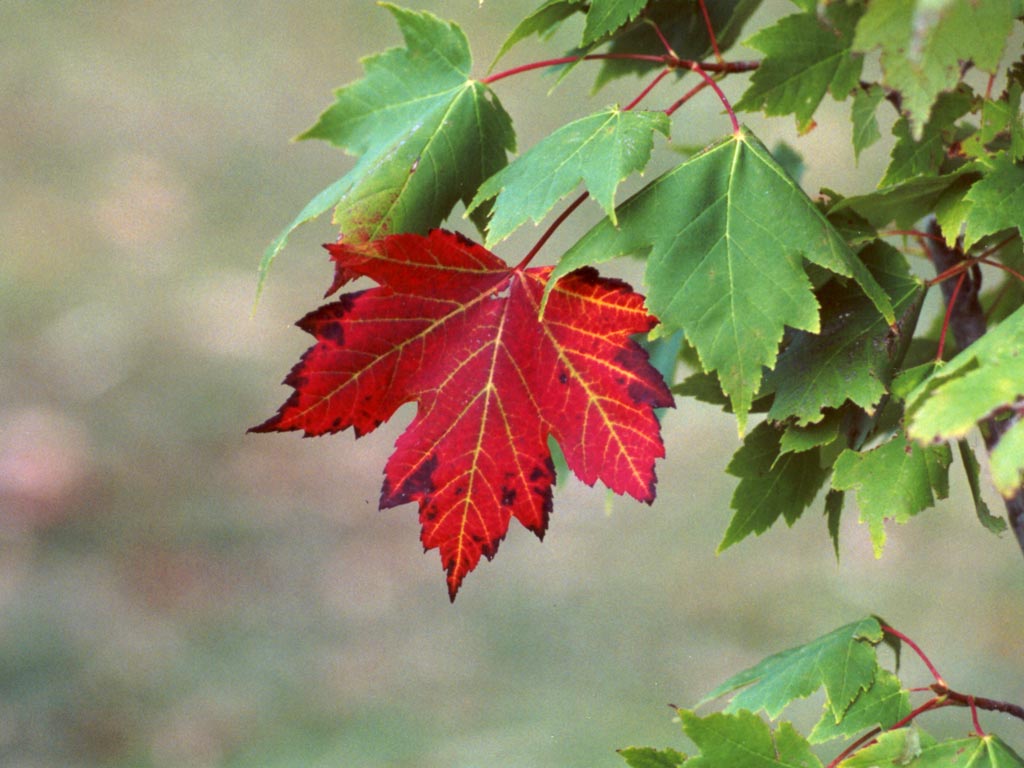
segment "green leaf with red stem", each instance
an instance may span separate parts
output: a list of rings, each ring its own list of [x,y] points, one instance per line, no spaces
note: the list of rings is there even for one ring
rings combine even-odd
[[[614,219],[615,193],[619,184],[632,173],[642,171],[649,159],[653,145],[653,131],[669,136],[670,118],[662,112],[622,111],[616,108],[606,110],[568,123],[545,138],[525,153],[482,184],[466,211],[471,213],[486,201],[495,198],[487,228],[486,246],[491,247],[506,237],[529,219],[539,223],[552,209],[558,201],[574,190],[582,179],[592,199],[601,205],[607,215]]]
[[[606,218],[565,254],[554,272],[556,278],[584,265],[600,263],[625,254],[647,254],[648,306],[660,318],[659,335],[682,329],[697,352],[705,372],[715,371],[733,406],[742,430],[766,368],[774,366],[786,326],[816,332],[820,329],[818,306],[804,261],[855,280],[889,324],[895,321],[892,304],[885,292],[818,209],[748,129],[743,129],[666,173],[618,207],[618,228]]]
[[[336,91],[336,101],[300,139],[323,139],[360,158],[352,170],[316,197],[269,247],[260,266],[261,280],[292,229],[335,206],[334,222],[349,241],[373,239],[393,232],[425,232],[443,222],[458,201],[469,202],[481,182],[504,166],[516,143],[511,120],[489,88],[471,77],[472,58],[463,30],[428,13],[419,13],[382,3],[396,20],[406,44],[364,59],[365,77]]]
[[[836,722],[841,721],[853,702],[874,684],[878,668],[875,646],[882,641],[883,633],[878,621],[871,616],[837,629],[807,644],[795,647],[769,657],[752,667],[728,679],[702,699],[701,704],[739,689],[726,708],[727,713],[744,709],[755,711],[762,710],[774,720],[794,700],[808,697],[820,688],[825,688],[827,714]]]
[[[588,485],[599,480],[612,490],[651,503],[655,493],[654,461],[665,454],[654,409],[672,406],[672,396],[632,334],[648,332],[657,322],[643,307],[643,299],[620,281],[601,278],[590,268],[565,277],[549,294],[543,319],[538,315],[552,268],[511,268],[488,250],[456,234],[435,230],[428,236],[396,235],[362,244],[342,242],[328,247],[343,276],[373,278],[380,287],[346,295],[306,316],[299,325],[317,340],[284,381],[296,390],[275,416],[252,430],[258,432],[300,430],[310,437],[352,428],[358,437],[372,431],[406,402],[418,403],[416,418],[399,439],[385,469],[381,508],[418,501],[424,548],[439,548],[452,600],[466,574],[484,557],[493,558],[513,516],[538,536],[544,535],[552,505],[553,468],[547,442],[549,434],[561,445],[569,468]]]
[[[835,462],[831,484],[835,490],[855,491],[862,523],[867,523],[876,557],[880,557],[886,540],[885,521],[891,519],[898,523],[904,523],[924,509],[935,504],[936,498],[943,499],[948,496],[948,468],[952,459],[948,444],[923,447],[908,439],[902,434],[898,434],[885,443],[866,451],[845,450]]]
[[[879,667],[873,684],[857,697],[838,722],[827,707],[822,717],[808,736],[808,742],[819,743],[842,737],[851,738],[872,728],[889,728],[907,716],[911,711],[909,696],[897,676],[885,669]]]
[[[964,237],[964,249],[968,248],[982,238],[1007,229],[1016,229],[1018,235],[1024,236],[1024,163],[1014,162],[1009,152],[1000,152],[987,161],[981,161],[987,171],[981,180],[976,183],[967,194],[965,200],[972,205],[966,217],[966,231]]]

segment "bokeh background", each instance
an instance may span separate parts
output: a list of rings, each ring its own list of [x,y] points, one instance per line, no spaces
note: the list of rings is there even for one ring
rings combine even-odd
[[[876,560],[854,513],[847,513],[838,563],[818,513],[715,556],[734,483],[723,471],[739,440],[730,418],[687,401],[664,419],[669,458],[660,465],[659,499],[648,509],[568,481],[559,491],[545,543],[514,526],[494,563],[482,563],[450,606],[436,552],[421,553],[414,507],[376,510],[382,465],[410,412],[358,443],[349,434],[318,440],[244,434],[274,411],[289,392],[278,383],[309,341],[291,323],[318,303],[332,273],[319,244],[334,238],[327,221],[301,229],[276,264],[254,314],[255,268],[265,246],[310,197],[349,168],[352,161],[327,145],[288,143],[331,102],[331,89],[361,76],[359,57],[401,42],[388,13],[367,0],[303,2],[0,2],[0,656],[0,764],[14,768],[118,766],[418,766],[616,766],[615,747],[638,744],[686,746],[666,704],[691,705],[720,680],[765,656],[875,611],[920,641],[956,688],[1000,698],[1024,701],[1024,563],[1013,539],[993,537],[977,524],[956,466],[953,498],[891,533],[884,559]],[[852,164],[847,108],[828,103],[811,135],[796,137],[791,120],[749,121],[769,144],[785,138],[806,157],[808,189],[826,182],[849,193],[867,189],[886,156],[881,145]],[[592,74],[581,68],[549,98],[552,80],[534,72],[495,86],[518,125],[521,148],[567,117],[632,97],[643,83],[631,79],[591,99]],[[481,75],[508,30],[536,1],[411,3],[461,22],[469,35]],[[700,146],[729,129],[718,104],[707,93],[676,116],[673,141]],[[509,65],[552,55],[572,43],[568,36],[546,48],[531,40],[510,54]],[[590,209],[575,217],[545,252],[550,260],[597,215]],[[1011,719],[985,714],[983,724],[1022,746],[1024,729]],[[922,724],[936,731],[965,735],[969,718],[936,714]],[[510,261],[540,233],[529,228],[500,249]],[[667,104],[684,85],[662,85],[652,104]],[[930,681],[919,663],[906,657],[908,680]],[[792,7],[768,1],[753,25]],[[635,264],[605,269],[638,280]]]

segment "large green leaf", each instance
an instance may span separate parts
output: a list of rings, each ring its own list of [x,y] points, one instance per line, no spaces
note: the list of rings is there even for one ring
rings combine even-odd
[[[743,689],[731,699],[725,711],[734,712],[741,709],[764,710],[773,720],[794,700],[808,697],[821,687],[825,689],[828,716],[838,723],[858,696],[873,685],[879,668],[874,647],[884,638],[878,620],[870,617],[839,628],[807,644],[795,647],[769,657],[724,682],[704,698],[701,704],[738,689]]]
[[[815,12],[786,16],[773,26],[763,29],[746,41],[747,45],[763,52],[765,57],[753,75],[749,87],[735,106],[736,110],[763,111],[769,115],[793,114],[801,131],[811,128],[813,114],[828,91],[837,99],[843,99],[859,82],[863,56],[851,52],[854,28],[863,10],[860,4],[833,3],[827,6],[825,16],[820,18]]]
[[[837,408],[847,400],[871,412],[888,391],[894,367],[900,363],[907,344],[914,331],[924,292],[923,283],[909,272],[905,259],[897,250],[882,242],[876,241],[861,251],[860,256],[889,296],[897,316],[896,326],[890,326],[867,297],[854,286],[837,281],[828,282],[818,293],[822,311],[822,327],[819,333],[797,332],[779,358],[775,369],[766,376],[764,389],[776,394],[768,418],[779,420],[794,417],[803,424],[819,421],[825,408]]]
[[[818,308],[805,260],[837,274],[854,278],[888,322],[896,320],[889,297],[805,193],[794,183],[750,130],[742,129],[658,178],[618,208],[618,228],[609,218],[601,222],[568,251],[553,274],[557,278],[581,266],[603,262],[625,254],[649,254],[645,280],[648,287],[648,306],[662,321],[656,332],[667,335],[681,328],[696,349],[704,370],[717,372],[724,392],[729,396],[742,429],[765,368],[774,366],[785,327],[817,332],[820,328]]]
[[[353,170],[316,197],[269,247],[260,265],[261,279],[293,229],[336,205],[334,221],[348,240],[374,239],[390,233],[411,232],[423,233],[441,223],[460,199],[468,204],[480,183],[504,166],[515,144],[511,120],[488,87],[469,77],[472,63],[468,42],[461,29],[430,14],[409,11],[390,4],[382,4],[395,18],[406,44],[364,59],[365,78],[336,91],[334,104],[323,113],[316,124],[298,138],[321,138],[360,158]]]
[[[902,108],[909,114],[914,127],[913,134],[918,137],[939,92],[954,89],[960,77],[960,61],[972,60],[977,67],[993,73],[999,63],[1014,21],[1014,0],[888,0],[884,2],[872,2],[858,24],[853,48],[865,52],[880,47],[884,84],[900,92]]]
[[[1024,308],[1023,306],[934,373],[907,396],[908,434],[923,443],[963,437],[981,420],[1003,411],[1010,413],[1019,408],[1024,394]],[[990,456],[991,469],[994,483],[1002,494],[1009,496],[1021,485],[1021,474],[1024,470],[1024,421],[1018,420],[1002,437]]]
[[[862,523],[867,523],[876,556],[881,556],[886,539],[885,520],[890,519],[902,524],[924,509],[934,505],[936,498],[948,497],[948,468],[952,458],[948,444],[923,447],[898,434],[886,443],[866,451],[844,450],[835,462],[831,485],[836,490],[855,490]]]
[[[781,452],[780,443],[781,431],[767,422],[761,422],[749,433],[727,467],[726,473],[741,478],[730,503],[735,513],[718,548],[719,553],[752,534],[759,535],[769,528],[782,515],[790,527],[814,500],[829,476],[829,468],[822,468],[817,450]]]
[[[680,715],[685,732],[701,750],[701,754],[690,757],[685,764],[686,768],[798,768],[821,768],[821,763],[812,751],[808,742],[787,722],[782,722],[774,731],[760,718],[748,711],[740,711],[734,714],[715,713],[703,718],[690,711],[681,710]]]
[[[947,156],[947,150],[957,136],[957,121],[971,110],[973,103],[973,95],[967,87],[961,87],[955,91],[939,95],[924,126],[915,133],[912,129],[910,121],[906,118],[901,118],[894,124],[892,132],[896,139],[891,155],[891,160],[879,185],[882,189],[905,181],[940,175]]]
[[[545,138],[509,165],[485,181],[468,207],[467,214],[495,196],[487,231],[487,244],[490,248],[529,219],[540,222],[561,198],[570,193],[582,179],[593,199],[599,203],[611,219],[615,222],[614,197],[619,183],[633,172],[642,171],[650,157],[655,129],[668,137],[670,118],[662,112],[629,111],[612,108],[568,123]]]

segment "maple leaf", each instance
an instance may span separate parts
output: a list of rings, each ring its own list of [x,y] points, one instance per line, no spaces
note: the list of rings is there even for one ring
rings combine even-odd
[[[734,106],[736,110],[763,111],[768,115],[795,114],[799,131],[806,132],[813,124],[812,116],[828,91],[838,100],[844,99],[858,82],[862,66],[862,55],[851,53],[854,27],[864,9],[856,5],[832,4],[826,7],[826,15],[820,18],[816,12],[788,16],[750,38],[746,44],[766,54],[766,58],[752,76],[750,85],[739,102]]]
[[[431,15],[381,3],[394,16],[406,44],[363,59],[365,78],[335,91],[335,101],[299,139],[321,138],[360,158],[352,170],[314,197],[268,248],[260,264],[260,286],[274,257],[285,245],[291,230],[335,207],[334,222],[349,240],[369,239],[396,232],[422,233],[442,223],[458,201],[469,202],[479,183],[506,164],[506,152],[516,149],[511,119],[488,86],[470,77],[472,59],[466,36],[458,26]]]
[[[809,744],[789,722],[782,722],[774,731],[760,718],[745,709],[734,713],[715,713],[702,718],[690,711],[679,710],[685,732],[701,750],[701,754],[692,757],[683,764],[689,768],[718,768],[723,765],[732,768],[821,768],[822,763],[813,753]]]
[[[528,219],[540,222],[561,198],[568,194],[583,180],[591,196],[614,221],[614,196],[619,183],[634,171],[641,171],[651,156],[654,129],[668,137],[670,118],[662,112],[632,111],[626,112],[613,108],[568,123],[545,138],[512,163],[484,182],[467,209],[467,216],[485,201],[496,196],[487,230],[487,246],[505,238]]]
[[[353,428],[358,437],[375,429],[407,401],[419,404],[415,419],[400,437],[385,469],[380,508],[418,501],[424,549],[439,548],[451,598],[482,556],[493,558],[513,516],[541,538],[551,512],[554,471],[547,442],[551,434],[564,452],[568,467],[589,486],[599,480],[615,492],[651,503],[655,494],[654,460],[665,456],[655,409],[672,405],[672,395],[632,334],[648,332],[658,321],[644,309],[642,298],[621,281],[599,277],[594,269],[582,269],[562,279],[550,294],[543,318],[538,314],[552,268],[511,268],[488,250],[457,234],[435,229],[428,236],[396,235],[362,244],[343,242],[327,246],[342,275],[371,277],[380,287],[346,295],[304,317],[298,325],[318,339],[284,381],[296,389],[276,415],[252,431],[302,430],[308,437]]]
[[[624,254],[648,254],[645,281],[649,288],[647,303],[661,321],[658,333],[667,335],[681,328],[696,351],[705,372],[716,371],[723,390],[729,397],[742,429],[765,370],[774,366],[786,326],[817,333],[820,328],[819,309],[804,260],[840,275],[852,277],[888,322],[895,322],[894,310],[886,293],[819,210],[750,131],[744,128],[658,178],[617,208],[618,227],[605,218],[564,255],[553,274],[557,277],[583,265],[600,263]]]
[[[794,700],[808,697],[823,686],[826,694],[826,715],[835,723],[840,722],[851,705],[864,691],[872,687],[879,669],[874,646],[883,640],[883,633],[877,619],[869,617],[837,629],[807,644],[795,647],[766,658],[756,665],[728,679],[702,699],[701,704],[728,693],[741,689],[729,702],[725,712],[747,709],[755,712],[762,709],[774,720]]]
[[[923,447],[909,440],[902,434],[898,434],[887,442],[866,451],[844,450],[835,461],[831,484],[834,489],[845,491],[854,490],[860,510],[860,521],[868,524],[871,539],[876,557],[881,557],[886,539],[885,520],[892,519],[899,523],[904,523],[924,509],[935,504],[936,498],[943,499],[948,496],[948,468],[952,459],[949,445],[933,445]]]

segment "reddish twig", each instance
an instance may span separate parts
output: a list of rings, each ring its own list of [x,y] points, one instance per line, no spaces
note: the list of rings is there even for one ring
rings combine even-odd
[[[907,644],[918,656],[923,662],[929,670],[937,683],[945,686],[945,682],[935,666],[928,657],[917,644],[909,637],[895,629],[887,625],[882,625],[881,628],[883,632],[892,636]]]
[[[949,329],[952,315],[957,299],[965,281],[967,273],[965,269],[959,269],[959,277],[956,284],[953,289],[945,312],[936,355],[935,362],[941,362],[944,354],[944,349],[947,333]]]
[[[705,72],[728,73],[739,73],[753,71],[759,67],[760,61],[702,62],[680,59],[673,54],[658,55],[640,54],[623,54],[605,53],[561,57],[528,63],[484,77],[480,82],[488,85],[511,76],[530,71],[577,62],[583,60],[625,60],[644,61],[675,69],[693,69],[695,65]]]
[[[629,111],[635,108],[658,84],[665,77],[672,72],[672,68],[666,68],[659,73],[641,92],[638,96],[633,99],[628,105],[623,108],[623,111]]]
[[[740,134],[740,127],[734,111],[729,101],[716,82],[710,76],[702,65],[696,62],[690,62],[690,69],[699,75],[716,93],[724,106],[732,124],[734,134]]]
[[[717,40],[706,5],[705,0],[698,0],[699,5],[709,37],[714,55],[717,61],[723,61]]]
[[[589,196],[589,192],[584,192],[569,205],[552,223],[538,240],[527,254],[516,267],[516,270],[523,269],[530,263],[548,240],[561,225]]]

